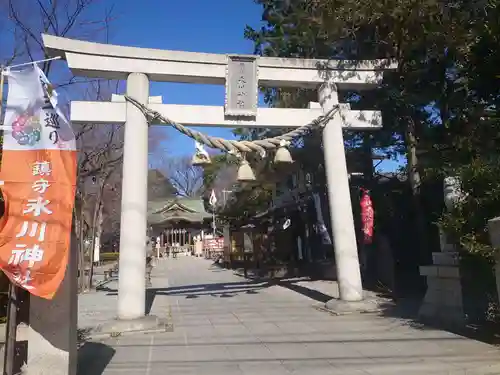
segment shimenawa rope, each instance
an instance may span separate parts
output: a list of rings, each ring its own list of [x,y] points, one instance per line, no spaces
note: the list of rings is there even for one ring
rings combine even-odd
[[[149,125],[156,120],[159,120],[170,125],[180,132],[201,143],[209,147],[219,149],[234,154],[243,154],[251,152],[257,152],[264,155],[267,151],[272,150],[288,145],[294,139],[306,135],[315,128],[319,128],[329,120],[340,107],[336,106],[326,113],[320,116],[308,124],[304,125],[282,135],[275,137],[252,141],[243,141],[229,140],[218,137],[213,137],[189,128],[168,118],[153,110],[129,96],[125,94],[125,99],[133,104],[141,110],[148,119]]]

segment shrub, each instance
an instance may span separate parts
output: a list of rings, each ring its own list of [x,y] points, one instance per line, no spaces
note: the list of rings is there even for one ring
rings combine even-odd
[[[117,252],[106,252],[100,254],[100,260],[103,262],[111,262],[118,261],[119,257],[119,253]]]
[[[454,210],[444,213],[439,223],[447,235],[450,242],[456,245],[463,251],[480,256],[492,262],[493,260],[494,250],[490,244],[487,222],[500,214],[500,173],[500,159],[493,160],[479,157],[456,169],[456,175],[460,176],[462,183],[462,189],[465,195],[464,199],[456,205]]]

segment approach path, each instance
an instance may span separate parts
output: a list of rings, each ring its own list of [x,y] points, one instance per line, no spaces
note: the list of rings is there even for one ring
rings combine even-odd
[[[100,349],[102,359],[94,358],[90,367],[84,374],[157,375],[197,374],[240,375],[316,374],[343,375],[439,374],[472,375],[500,374],[500,352],[491,346],[438,330],[416,328],[403,319],[373,314],[334,316],[314,308],[318,302],[286,287],[249,281],[235,275],[232,271],[220,269],[204,259],[183,257],[175,259],[162,260],[153,272],[152,313],[159,314],[169,305],[174,324],[174,331],[159,334],[124,336],[89,345]],[[302,287],[318,288],[318,283],[301,282]],[[99,304],[106,298],[115,303],[115,297],[102,294]]]

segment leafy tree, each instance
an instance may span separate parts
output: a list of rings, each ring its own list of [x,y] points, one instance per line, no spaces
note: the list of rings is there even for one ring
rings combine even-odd
[[[444,134],[462,110],[456,107],[464,100],[464,93],[455,89],[458,72],[470,63],[470,49],[477,37],[470,25],[479,25],[485,18],[484,6],[474,2],[421,0],[379,2],[371,0],[333,0],[315,1],[293,0],[286,1],[270,0],[254,0],[264,8],[262,18],[264,25],[259,31],[248,27],[244,35],[255,43],[255,52],[265,56],[295,57],[329,59],[364,59],[393,58],[399,65],[394,72],[386,74],[384,85],[380,89],[369,92],[344,92],[344,99],[354,105],[382,109],[384,118],[384,128],[368,139],[371,147],[382,148],[385,152],[405,155],[407,159],[407,172],[412,191],[416,233],[423,251],[427,248],[425,222],[420,193],[426,165],[437,160],[429,155],[420,160],[421,153],[434,147],[438,132]],[[358,132],[346,135],[346,144],[351,147],[358,147],[366,141]],[[266,99],[273,104],[280,101],[282,90],[273,89],[266,92]],[[301,91],[297,90],[294,95],[300,97]],[[448,145],[448,139],[442,139]]]
[[[499,102],[500,98],[500,77],[498,70],[500,59],[500,1],[489,1],[481,10],[481,17],[477,17],[470,24],[470,33],[475,37],[463,46],[463,59],[457,63],[453,81],[450,89],[457,100],[451,108],[451,115],[447,124],[434,129],[435,145],[429,152],[429,159],[434,160],[439,153],[441,162],[429,164],[428,173],[455,175],[461,178],[465,199],[460,202],[452,212],[445,213],[440,222],[452,241],[466,251],[492,260],[493,250],[490,245],[487,230],[487,221],[500,214],[499,152],[500,140],[499,134],[500,126]]]

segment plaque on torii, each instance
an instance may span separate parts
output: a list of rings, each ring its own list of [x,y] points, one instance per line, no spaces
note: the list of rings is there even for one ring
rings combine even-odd
[[[225,103],[224,110],[225,116],[254,118],[257,116],[258,98],[258,62],[256,56],[242,55],[227,55],[226,77],[225,92]]]

